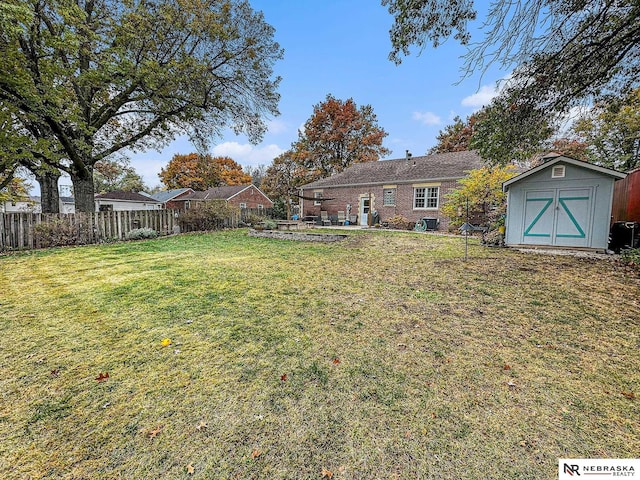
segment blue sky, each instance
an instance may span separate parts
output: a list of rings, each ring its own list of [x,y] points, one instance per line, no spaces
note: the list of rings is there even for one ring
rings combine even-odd
[[[284,50],[284,59],[275,66],[275,73],[283,78],[279,90],[281,97],[279,108],[281,115],[269,120],[269,130],[261,143],[252,146],[245,137],[229,131],[213,141],[212,155],[228,155],[243,166],[269,165],[276,156],[288,149],[297,138],[298,130],[312,114],[313,106],[323,101],[329,93],[342,100],[353,98],[358,106],[370,104],[377,116],[378,124],[389,133],[383,144],[393,152],[386,158],[400,158],[408,148],[414,155],[423,155],[436,141],[437,134],[457,115],[463,118],[487,103],[494,94],[496,81],[506,75],[495,66],[482,75],[478,72],[456,85],[461,79],[462,56],[466,50],[451,39],[437,49],[429,48],[404,59],[399,67],[387,59],[391,46],[388,33],[393,19],[378,0],[250,0],[252,7],[264,13],[266,21],[276,28],[275,37]],[[160,183],[158,173],[176,153],[187,154],[195,150],[186,138],[179,138],[161,152],[149,151],[131,155],[132,165],[150,188]],[[481,34],[473,30],[481,21],[472,26],[472,40],[481,40]],[[480,11],[478,18],[483,21],[484,15]]]

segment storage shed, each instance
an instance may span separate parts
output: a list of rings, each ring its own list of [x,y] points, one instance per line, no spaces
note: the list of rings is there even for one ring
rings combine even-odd
[[[592,164],[556,154],[546,155],[542,164],[504,182],[503,189],[507,194],[507,210],[505,243],[509,246],[537,246],[583,248],[605,250],[608,245],[609,228],[611,217],[613,192],[615,181],[625,178],[626,174]]]

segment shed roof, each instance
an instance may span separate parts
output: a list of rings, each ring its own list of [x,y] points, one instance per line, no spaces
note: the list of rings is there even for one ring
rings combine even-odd
[[[302,186],[301,189],[392,183],[404,183],[429,180],[459,179],[465,177],[470,170],[481,168],[483,164],[481,157],[474,151],[463,151],[447,153],[412,157],[407,160],[406,158],[354,164],[342,172]]]
[[[244,185],[240,186],[223,186],[211,188],[205,191],[195,191],[188,195],[181,198],[181,200],[214,200],[216,199],[227,200],[244,190],[252,186],[250,185]]]
[[[153,199],[163,203],[168,201],[186,192],[193,192],[193,189],[189,188],[178,188],[180,189],[175,189],[157,192],[150,195]]]
[[[517,176],[510,179],[503,183],[503,191],[507,191],[509,186],[550,167],[558,163],[565,163],[597,172],[612,177],[616,180],[625,178],[627,174],[611,169],[599,166],[591,163],[554,153],[551,153],[544,156],[545,162],[533,168],[528,170]]]
[[[150,197],[135,192],[127,191],[113,191],[102,194],[99,194],[94,197],[97,199],[115,200],[124,201],[142,202],[149,203],[160,203],[157,201]]]

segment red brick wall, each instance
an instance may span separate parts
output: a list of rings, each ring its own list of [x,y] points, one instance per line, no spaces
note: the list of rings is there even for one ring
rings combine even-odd
[[[331,215],[336,215],[338,211],[346,211],[346,205],[351,203],[351,215],[358,214],[360,195],[367,195],[371,193],[373,200],[373,209],[379,212],[381,223],[396,215],[401,215],[410,221],[415,222],[424,217],[438,218],[440,222],[439,230],[446,231],[448,227],[449,219],[441,213],[440,208],[436,210],[430,209],[413,209],[413,203],[414,187],[410,184],[396,184],[396,199],[395,206],[383,206],[383,185],[368,187],[364,186],[356,187],[332,187],[320,189],[308,189],[303,192],[304,197],[313,197],[315,191],[322,190],[323,197],[331,200],[324,200],[321,206],[314,206],[314,200],[303,200],[302,211],[303,216],[310,215],[320,216],[320,210],[326,210]],[[439,199],[439,207],[445,202],[444,196],[459,186],[456,181],[446,181],[440,182]],[[437,182],[423,182],[427,183],[439,183]]]
[[[258,208],[259,203],[266,209],[273,207],[273,202],[254,186],[251,187],[234,196],[229,200],[229,204],[238,206],[242,203],[246,203],[246,207],[252,209]]]
[[[180,199],[189,195],[193,192],[190,191],[186,191],[165,203],[165,208],[167,209],[171,209],[180,210],[184,209],[184,201],[180,200]]]

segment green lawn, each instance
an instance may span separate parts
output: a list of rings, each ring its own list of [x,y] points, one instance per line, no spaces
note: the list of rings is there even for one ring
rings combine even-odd
[[[528,254],[470,245],[470,261],[462,262],[463,244],[460,238],[393,232],[354,233],[344,242],[321,245],[252,238],[242,231],[179,236],[151,241],[52,250],[0,257],[0,479],[128,479],[187,478],[218,479],[374,479],[381,478],[556,479],[558,457],[636,458],[640,449],[640,400],[629,397],[640,396],[640,282],[611,262]],[[95,380],[108,371],[107,381]]]

